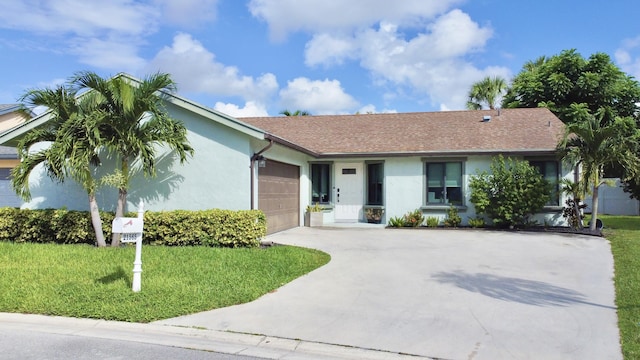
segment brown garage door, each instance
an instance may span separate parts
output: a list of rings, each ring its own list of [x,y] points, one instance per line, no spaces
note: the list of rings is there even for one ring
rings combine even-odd
[[[299,182],[299,177],[300,171],[298,166],[267,160],[265,167],[260,167],[258,171],[258,208],[264,212],[267,218],[267,233],[269,234],[299,226],[299,193],[300,189]]]

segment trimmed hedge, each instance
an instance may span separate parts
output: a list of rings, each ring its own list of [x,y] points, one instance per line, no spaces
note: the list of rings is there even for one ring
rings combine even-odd
[[[200,245],[222,247],[256,247],[260,245],[260,239],[266,235],[266,218],[263,212],[258,210],[246,210],[236,211],[214,209],[198,211],[187,211],[183,210],[160,212],[147,211],[144,215],[144,225],[143,243],[155,245],[180,246],[191,246]],[[69,244],[95,244],[96,240],[92,226],[89,212],[58,209],[34,210],[11,208],[0,208],[0,241]],[[110,240],[113,213],[101,212],[105,237]],[[136,213],[130,213],[126,216],[135,217]]]

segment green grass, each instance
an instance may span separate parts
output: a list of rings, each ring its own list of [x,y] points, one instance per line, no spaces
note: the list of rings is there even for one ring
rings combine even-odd
[[[86,245],[26,244],[0,243],[0,312],[29,313],[138,322],[148,322],[248,302],[253,300],[329,262],[329,255],[313,250],[287,246],[277,246],[265,249],[226,249],[202,247],[179,247],[145,246],[142,252],[142,292],[136,293],[131,291],[132,272],[135,248],[131,246],[120,248],[97,248]]]
[[[640,216],[611,216],[603,215],[598,217],[603,220],[605,237],[610,240],[615,264],[615,275],[616,303],[618,310],[618,320],[621,337],[622,349],[625,360],[640,359]]]

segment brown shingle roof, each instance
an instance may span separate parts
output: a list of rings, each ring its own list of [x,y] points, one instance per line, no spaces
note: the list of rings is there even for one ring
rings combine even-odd
[[[512,153],[553,152],[564,130],[563,123],[547,109],[541,108],[532,109],[501,109],[499,116],[497,110],[458,111],[410,113],[370,114],[291,117],[274,117],[244,118],[238,119],[257,127],[276,137],[319,156],[345,155],[386,154],[478,153],[497,152]],[[484,116],[491,116],[491,120],[487,122],[482,121]]]

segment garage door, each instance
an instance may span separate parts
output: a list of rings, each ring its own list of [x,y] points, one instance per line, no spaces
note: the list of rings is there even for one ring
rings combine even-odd
[[[267,218],[267,233],[269,234],[299,226],[299,193],[300,189],[299,182],[300,168],[296,166],[270,160],[266,160],[266,167],[258,167],[258,208],[264,212]]]

